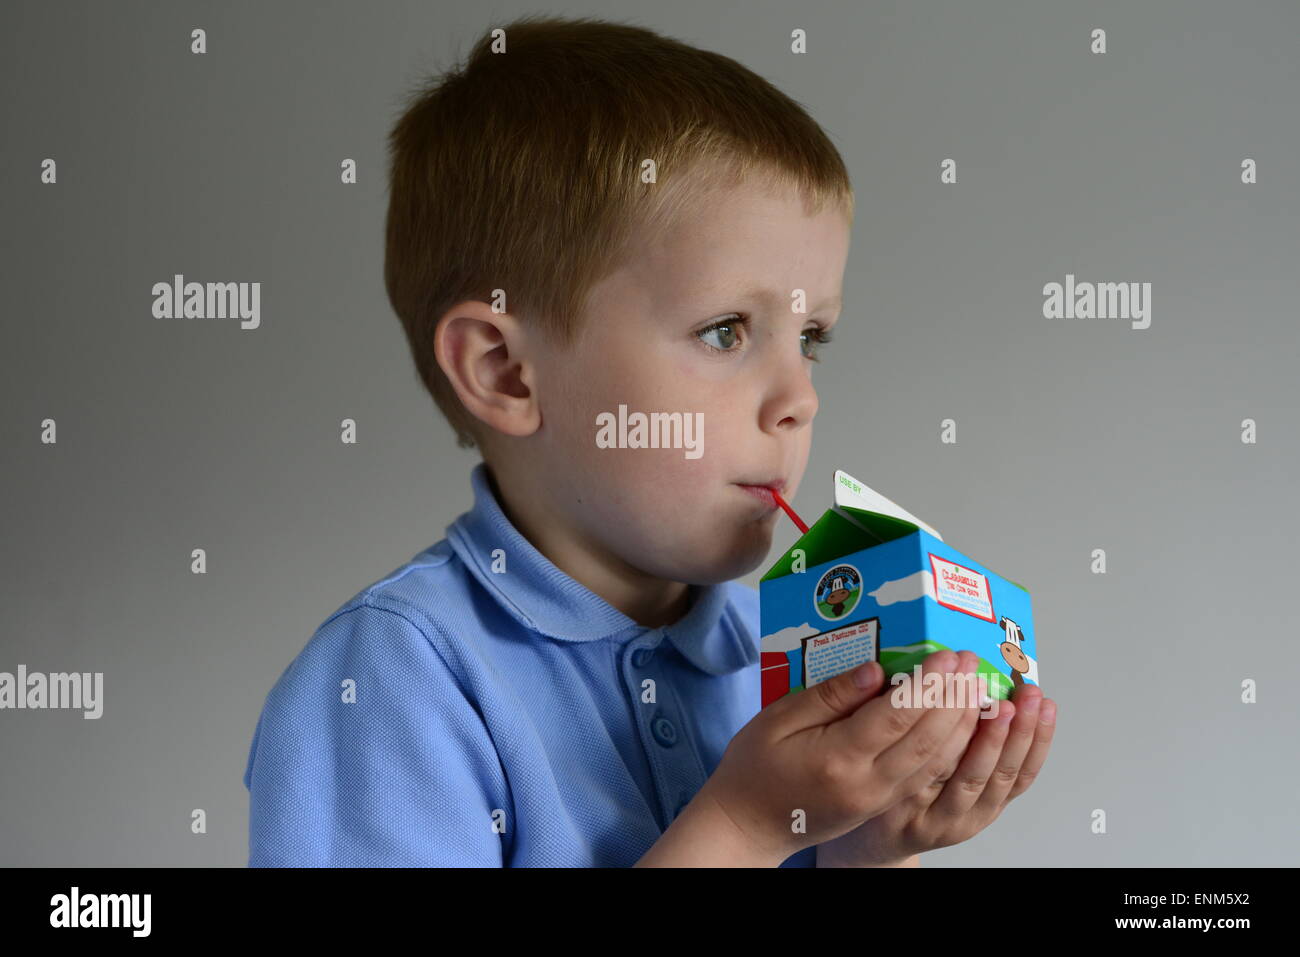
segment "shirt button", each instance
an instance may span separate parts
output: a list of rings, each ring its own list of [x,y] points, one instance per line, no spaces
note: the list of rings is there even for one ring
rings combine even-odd
[[[654,653],[652,649],[640,648],[634,652],[632,660],[635,667],[641,668],[648,664],[653,657]]]
[[[675,726],[667,719],[662,716],[654,719],[651,726],[652,734],[657,741],[665,747],[671,747],[676,743],[677,737]]]

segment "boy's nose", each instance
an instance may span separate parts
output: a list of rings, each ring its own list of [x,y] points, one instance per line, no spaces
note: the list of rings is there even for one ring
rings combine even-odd
[[[806,369],[800,368],[793,372],[782,369],[778,378],[773,380],[774,385],[765,414],[771,420],[763,423],[765,429],[794,429],[809,425],[819,410],[819,397]]]

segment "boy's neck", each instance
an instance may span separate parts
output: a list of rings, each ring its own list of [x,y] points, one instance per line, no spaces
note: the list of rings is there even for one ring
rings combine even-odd
[[[485,459],[486,478],[504,514],[518,532],[559,569],[644,627],[656,628],[677,622],[687,614],[693,602],[691,586],[648,576],[568,529],[563,524],[547,518],[548,512],[544,503],[503,486],[493,468]]]

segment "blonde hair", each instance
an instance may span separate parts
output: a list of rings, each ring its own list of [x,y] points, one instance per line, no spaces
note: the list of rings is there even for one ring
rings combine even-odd
[[[800,105],[733,59],[628,24],[530,14],[503,27],[506,52],[494,54],[491,30],[477,41],[464,64],[418,87],[389,135],[390,173],[384,275],[388,297],[404,328],[420,378],[456,432],[460,447],[474,447],[477,420],[464,408],[434,356],[434,333],[441,316],[459,301],[491,301],[494,288],[508,291],[508,312],[538,326],[558,344],[572,343],[591,287],[631,255],[634,237],[665,229],[708,190],[750,180],[799,189],[810,216],[833,202],[852,220],[854,196],[844,162],[826,134]],[[642,182],[643,162],[654,160],[657,182]]]

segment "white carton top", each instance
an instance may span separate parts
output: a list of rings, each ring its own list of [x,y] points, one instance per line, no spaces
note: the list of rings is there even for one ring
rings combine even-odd
[[[862,526],[851,514],[843,511],[841,506],[848,506],[900,519],[915,525],[942,541],[942,537],[939,532],[892,501],[852,477],[842,470],[836,470],[834,474],[834,507],[837,513],[860,527]]]

